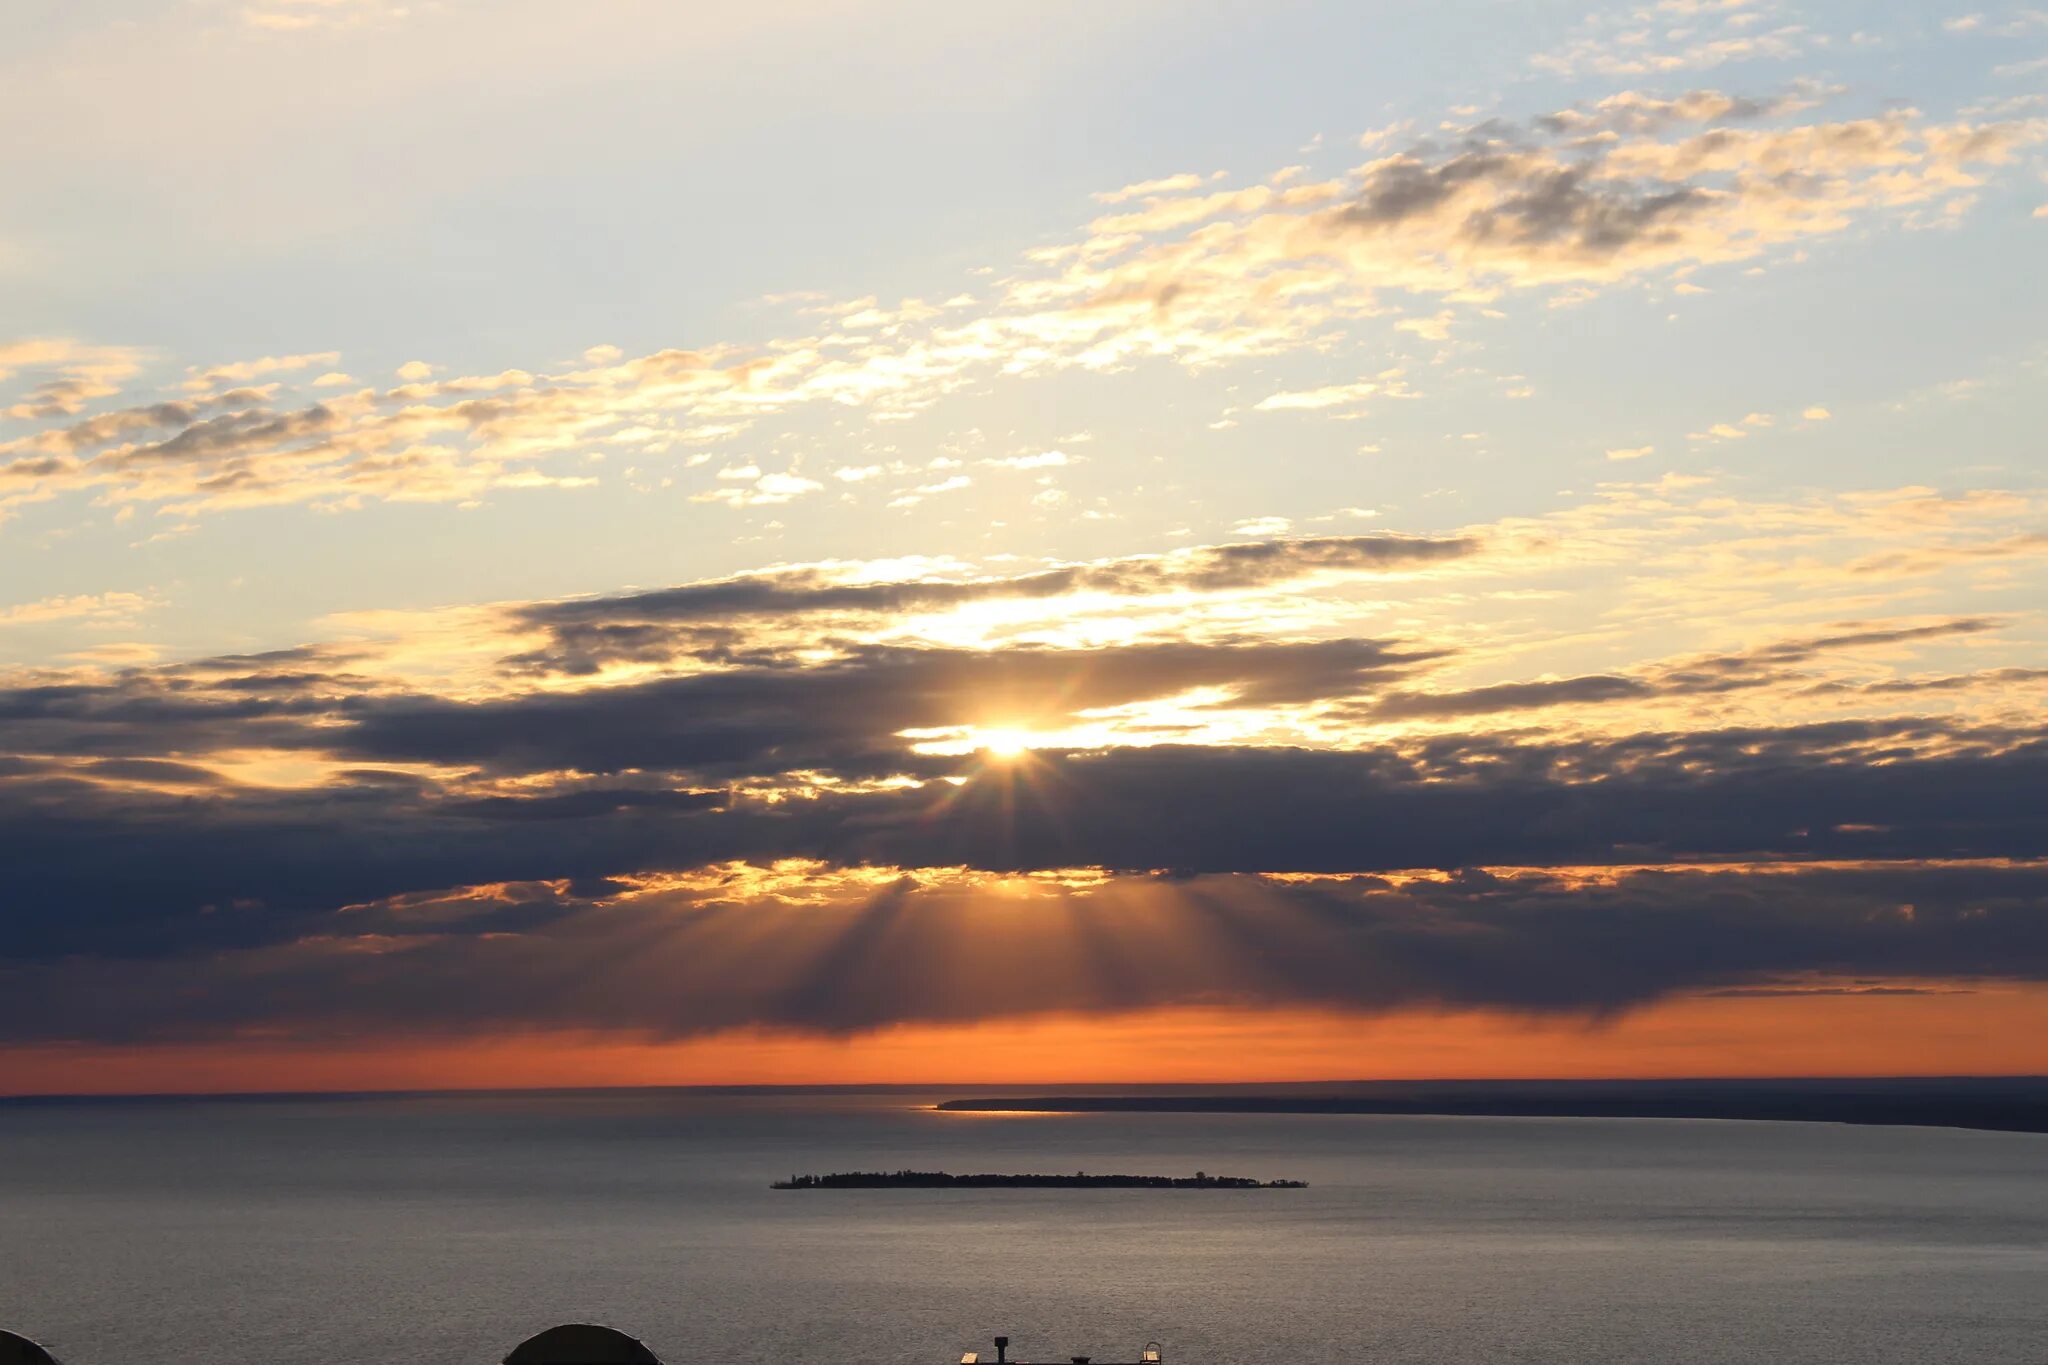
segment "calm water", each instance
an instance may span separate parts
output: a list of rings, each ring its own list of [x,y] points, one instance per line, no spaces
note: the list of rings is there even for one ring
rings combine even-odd
[[[946,1365],[1003,1331],[1028,1359],[1129,1358],[1148,1337],[1165,1342],[1169,1365],[1227,1365],[1315,1358],[1400,1362],[2041,1362],[2048,1359],[2048,1138],[1935,1130],[1734,1123],[1231,1115],[937,1116],[903,1095],[734,1097],[660,1093],[640,1095],[0,1106],[0,1323],[45,1339],[72,1365],[166,1362],[494,1361],[526,1332],[566,1318],[610,1321],[646,1338],[670,1362],[838,1361]],[[1312,1180],[1302,1191],[892,1191],[773,1193],[767,1181],[793,1171],[907,1165],[963,1170],[1208,1172]]]

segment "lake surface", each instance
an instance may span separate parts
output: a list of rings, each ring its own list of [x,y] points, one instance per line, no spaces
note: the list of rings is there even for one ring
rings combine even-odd
[[[167,1362],[496,1361],[526,1333],[562,1320],[598,1320],[630,1330],[674,1362],[890,1362],[943,1365],[1007,1332],[1014,1358],[1127,1360],[1156,1338],[1171,1365],[1327,1360],[1409,1362],[2040,1362],[2048,1358],[2048,1137],[1932,1129],[1699,1121],[1148,1114],[1058,1116],[938,1115],[922,1107],[948,1093],[725,1096],[677,1092],[249,1101],[0,1104],[0,1324],[41,1338],[71,1365]],[[769,1181],[795,1172],[905,1167],[969,1171],[1084,1171],[1306,1178],[1307,1190],[902,1190],[770,1192]]]

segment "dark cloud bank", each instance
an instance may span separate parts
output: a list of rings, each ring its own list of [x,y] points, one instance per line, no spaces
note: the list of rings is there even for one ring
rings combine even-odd
[[[847,644],[826,664],[761,654],[682,676],[467,702],[384,689],[311,650],[0,692],[0,1040],[210,1037],[258,1026],[312,1037],[407,1029],[627,1028],[674,1036],[745,1024],[837,1031],[1005,1012],[1227,1002],[1376,1009],[1424,1004],[1602,1015],[1683,990],[1804,990],[1806,980],[2048,980],[2048,760],[2048,731],[1910,718],[1589,739],[1556,732],[1439,735],[1354,751],[1185,744],[1036,755],[1014,764],[912,753],[898,731],[919,727],[1068,723],[1080,711],[1213,687],[1256,706],[1311,702],[1400,714],[1437,695],[1440,715],[1577,703],[1776,681],[1815,652],[1871,638],[1856,631],[1618,677],[1431,694],[1418,684],[1441,651],[1397,641],[1163,643],[1088,650],[974,651]],[[203,765],[208,754],[257,746],[341,764],[326,784],[305,790],[236,786]],[[784,859],[881,872],[783,897],[716,868]],[[530,608],[549,627],[671,611],[669,595]],[[1105,868],[1106,883],[991,882],[993,874]],[[645,878],[694,871],[693,882],[649,891]],[[807,773],[810,795],[768,799]],[[1389,877],[1402,869],[1440,869],[1435,881]],[[705,602],[673,609],[696,624]]]

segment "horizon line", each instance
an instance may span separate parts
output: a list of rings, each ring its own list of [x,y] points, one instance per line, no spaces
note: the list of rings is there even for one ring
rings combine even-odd
[[[724,1094],[804,1094],[907,1093],[945,1090],[1010,1092],[1035,1091],[1038,1098],[1057,1097],[1058,1092],[1137,1090],[1223,1091],[1281,1087],[1304,1089],[1322,1086],[1401,1086],[1634,1085],[1708,1084],[1889,1083],[2048,1082],[2048,1072],[1967,1072],[1963,1073],[1726,1075],[1377,1078],[1250,1081],[980,1082],[912,1082],[728,1083],[560,1086],[477,1086],[369,1088],[325,1090],[59,1091],[0,1093],[0,1104],[88,1101],[258,1101],[304,1099],[368,1099],[671,1093]]]

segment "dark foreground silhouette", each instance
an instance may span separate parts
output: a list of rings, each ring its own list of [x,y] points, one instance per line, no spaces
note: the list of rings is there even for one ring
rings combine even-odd
[[[641,1341],[611,1327],[576,1322],[551,1328],[525,1340],[504,1358],[503,1365],[662,1365],[660,1359]]]
[[[1283,1092],[1271,1087],[1218,1088],[1211,1093],[1137,1093],[955,1099],[936,1106],[946,1111],[1267,1113],[1592,1118],[1685,1118],[1924,1126],[2048,1133],[2048,1077],[1988,1078],[1895,1078],[1786,1080],[1363,1082]]]
[[[905,1170],[893,1172],[857,1172],[796,1176],[771,1184],[772,1189],[965,1188],[1089,1188],[1259,1189],[1306,1188],[1306,1182],[1289,1180],[1261,1181],[1244,1177],[1213,1176],[1200,1172],[1191,1177],[1110,1174],[1092,1175],[1080,1172],[1070,1175],[1034,1174],[954,1174]]]
[[[27,1337],[5,1330],[0,1330],[0,1365],[60,1365],[56,1358],[38,1343]]]
[[[664,1365],[660,1358],[640,1340],[612,1327],[586,1323],[572,1323],[555,1326],[526,1339],[503,1358],[502,1365]],[[0,1365],[62,1365],[42,1345],[27,1337],[0,1329]],[[1162,1348],[1155,1340],[1141,1349],[1136,1365],[1162,1365]],[[1008,1336],[997,1336],[995,1365],[1023,1365],[1007,1358]],[[959,1365],[982,1365],[979,1351],[963,1353]],[[1091,1356],[1069,1356],[1070,1365],[1091,1365]]]

